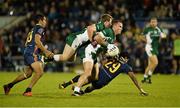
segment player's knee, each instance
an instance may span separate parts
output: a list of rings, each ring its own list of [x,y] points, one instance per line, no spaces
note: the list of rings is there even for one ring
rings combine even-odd
[[[41,75],[42,77],[44,73],[42,72],[37,72],[36,74],[41,77]]]
[[[32,75],[32,73],[28,73],[27,76],[27,78],[30,78]]]
[[[158,65],[158,61],[156,61],[153,63],[154,67],[156,67]]]
[[[69,60],[70,57],[65,55],[62,55],[61,61],[65,61]]]
[[[31,77],[32,75],[32,73],[25,73],[23,74],[26,79]]]
[[[92,76],[91,75],[91,71],[87,70],[89,71],[85,71],[84,74],[88,77]]]

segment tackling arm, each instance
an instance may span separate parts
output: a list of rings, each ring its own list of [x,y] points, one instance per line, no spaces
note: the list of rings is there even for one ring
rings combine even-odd
[[[93,36],[95,31],[96,33],[96,28],[95,24],[93,24],[89,26],[88,25],[87,30],[88,36],[90,41],[92,42],[93,40]]]
[[[149,94],[143,90],[140,86],[136,78],[134,73],[132,72],[128,72],[128,74],[131,79],[138,89],[142,95],[148,96],[147,95]]]
[[[98,32],[94,38],[94,39],[97,43],[101,45],[105,46],[109,45],[107,44],[109,43],[104,40],[106,39],[102,37],[104,37],[102,33],[103,32]]]

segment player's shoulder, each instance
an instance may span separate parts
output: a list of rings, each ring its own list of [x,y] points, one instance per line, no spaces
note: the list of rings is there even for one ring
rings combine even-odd
[[[144,29],[144,31],[147,31],[152,29],[152,27],[148,26],[147,25]]]
[[[96,32],[97,30],[98,32],[104,30],[105,28],[104,23],[101,21],[99,21],[99,22],[95,24],[96,28]]]
[[[160,31],[162,31],[162,28],[158,26],[155,28]]]
[[[38,34],[43,35],[43,34],[45,30],[42,26],[38,25],[35,25],[33,31],[34,29],[34,32]]]
[[[96,23],[94,24],[96,25],[103,25],[103,23],[104,22],[100,21]]]
[[[113,35],[113,32],[112,28],[105,28],[102,32],[105,34],[112,33]]]
[[[143,33],[145,35],[152,31],[153,30],[152,27],[148,26],[144,28]]]

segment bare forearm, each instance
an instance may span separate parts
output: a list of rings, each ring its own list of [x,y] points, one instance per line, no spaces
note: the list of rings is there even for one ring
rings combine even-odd
[[[88,37],[91,42],[93,41],[93,36],[96,31],[96,28],[94,24],[87,27],[87,29]]]
[[[41,49],[41,51],[46,52],[47,50],[42,43],[43,42],[38,42],[36,43],[37,47]]]
[[[89,40],[92,42],[93,38],[92,40],[93,35],[93,31],[89,30],[87,30]]]
[[[37,46],[37,47],[41,49],[41,51],[46,52],[47,50],[44,46],[40,40],[40,36],[37,35],[35,38],[35,42]]]
[[[94,39],[97,43],[103,46],[107,46],[108,44],[109,43],[105,41],[105,39],[98,35],[96,35]]]
[[[128,74],[136,86],[140,92],[140,94],[144,96],[148,96],[148,93],[143,90],[140,86],[133,72],[129,72]]]
[[[134,74],[132,73],[129,75],[131,79],[135,85],[138,89],[139,90],[141,91],[141,88]]]

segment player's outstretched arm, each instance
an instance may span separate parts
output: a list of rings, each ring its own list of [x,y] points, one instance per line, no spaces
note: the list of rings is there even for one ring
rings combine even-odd
[[[143,95],[147,96],[149,94],[143,90],[140,86],[136,78],[134,73],[132,72],[128,72],[128,74],[131,79],[134,83],[140,92],[141,95]]]

